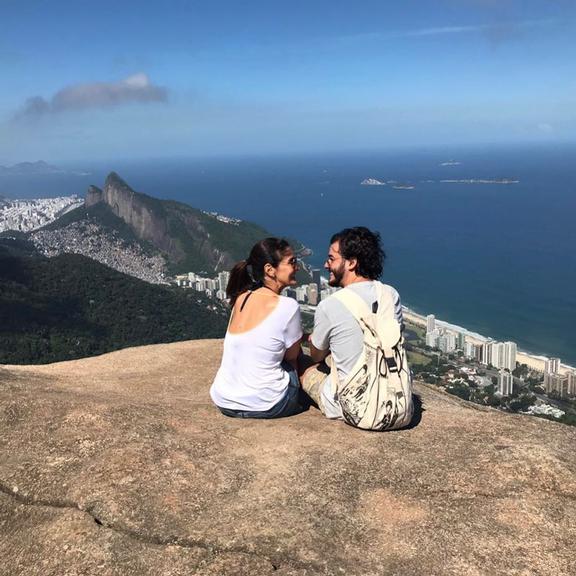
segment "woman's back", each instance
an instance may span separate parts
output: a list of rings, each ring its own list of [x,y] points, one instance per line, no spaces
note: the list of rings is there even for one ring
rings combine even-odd
[[[265,411],[274,406],[285,395],[289,381],[289,375],[281,365],[286,350],[299,340],[302,335],[299,308],[297,302],[290,298],[280,296],[264,288],[253,292],[248,292],[239,296],[233,308],[231,320],[225,339],[222,363],[211,389],[212,400],[220,407],[237,410]]]
[[[258,290],[254,291],[248,291],[237,298],[233,309],[230,323],[228,327],[228,333],[238,334],[252,330],[262,323],[277,307],[280,301],[280,296],[269,290]]]

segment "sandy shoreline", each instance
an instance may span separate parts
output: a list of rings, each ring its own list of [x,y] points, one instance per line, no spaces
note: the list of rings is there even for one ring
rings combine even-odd
[[[544,372],[545,363],[548,357],[532,354],[518,350],[516,357],[518,363],[522,363],[537,371]],[[467,340],[476,345],[480,345],[487,341],[489,338],[465,329],[465,328],[436,319],[436,324],[446,329],[462,333],[466,335]],[[426,317],[413,311],[406,307],[403,307],[403,314],[406,321],[416,325],[426,327]],[[569,371],[575,370],[575,368],[565,364],[561,364],[560,369],[560,374],[565,374]]]

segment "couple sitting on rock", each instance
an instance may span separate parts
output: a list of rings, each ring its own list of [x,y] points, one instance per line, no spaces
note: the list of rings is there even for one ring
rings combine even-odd
[[[378,234],[362,226],[343,230],[332,237],[324,268],[329,271],[329,286],[344,288],[320,302],[316,310],[313,331],[309,338],[310,356],[303,354],[301,347],[303,336],[299,306],[296,300],[280,295],[285,288],[295,285],[298,260],[286,239],[266,238],[253,247],[247,260],[237,263],[232,270],[227,289],[232,311],[224,343],[222,362],[210,391],[213,401],[225,416],[245,418],[276,418],[294,415],[304,410],[310,398],[327,418],[342,419],[359,428],[382,430],[402,427],[409,423],[412,415],[411,381],[403,346],[402,330],[403,326],[400,299],[396,290],[377,281],[382,272],[384,255]]]

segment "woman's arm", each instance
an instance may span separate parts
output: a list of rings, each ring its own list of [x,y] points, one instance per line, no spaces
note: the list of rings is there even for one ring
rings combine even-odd
[[[297,360],[301,352],[301,340],[299,339],[291,346],[287,349],[285,353],[284,358],[294,369],[294,370],[298,371],[298,364]]]

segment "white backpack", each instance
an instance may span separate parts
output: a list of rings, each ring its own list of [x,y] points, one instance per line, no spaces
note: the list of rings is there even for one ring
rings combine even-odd
[[[363,349],[356,363],[343,382],[340,382],[334,360],[332,360],[331,372],[334,396],[341,406],[344,418],[350,425],[367,430],[388,430],[402,428],[410,423],[413,413],[412,384],[401,328],[394,315],[394,304],[391,300],[391,295],[380,282],[376,282],[378,309],[374,313],[362,298],[352,290],[345,288],[333,294],[355,317],[363,332]]]

